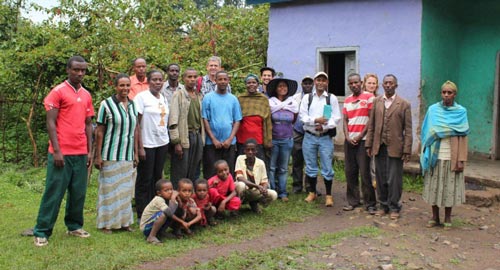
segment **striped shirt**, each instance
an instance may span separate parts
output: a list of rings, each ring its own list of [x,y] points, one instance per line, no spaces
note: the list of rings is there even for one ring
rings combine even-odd
[[[352,139],[360,135],[368,123],[370,110],[372,109],[374,97],[371,93],[367,92],[363,92],[358,96],[351,95],[346,98],[344,102],[344,106],[343,111],[344,117],[347,117],[348,121],[348,127],[349,137]]]
[[[127,112],[125,109],[123,103],[119,102],[114,95],[101,102],[100,108],[98,112],[97,124],[105,126],[105,132],[103,140],[102,153],[102,159],[109,161],[124,161],[122,160],[132,161],[134,154],[134,131],[136,126],[138,114],[133,101],[129,100]]]

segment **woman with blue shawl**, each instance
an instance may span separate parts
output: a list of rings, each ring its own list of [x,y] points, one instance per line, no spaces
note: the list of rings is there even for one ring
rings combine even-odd
[[[432,219],[428,222],[427,227],[433,227],[441,225],[439,217],[439,208],[444,206],[445,210],[444,228],[448,230],[451,226],[451,217],[452,207],[461,204],[465,202],[465,191],[464,176],[463,172],[464,168],[464,163],[467,159],[467,135],[469,132],[469,128],[466,109],[454,101],[458,90],[456,85],[450,81],[446,81],[441,88],[441,93],[442,101],[430,106],[424,119],[422,126],[421,135],[422,149],[420,159],[421,168],[424,175],[424,183],[423,200],[432,205]]]

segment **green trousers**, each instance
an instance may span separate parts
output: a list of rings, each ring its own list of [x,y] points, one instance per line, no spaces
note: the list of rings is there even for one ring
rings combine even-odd
[[[66,226],[70,231],[82,228],[83,224],[83,214],[84,204],[87,186],[87,155],[64,156],[64,167],[55,167],[54,163],[53,154],[48,154],[48,161],[45,190],[41,201],[36,225],[34,229],[34,235],[38,237],[50,237],[57,218],[62,200],[67,190],[65,217],[64,221]]]

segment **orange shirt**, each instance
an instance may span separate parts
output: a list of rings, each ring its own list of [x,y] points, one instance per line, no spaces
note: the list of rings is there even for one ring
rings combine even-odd
[[[129,99],[133,100],[134,97],[139,93],[145,90],[149,89],[149,85],[146,78],[145,78],[143,82],[141,82],[137,79],[136,75],[132,75],[134,76],[130,76],[131,84],[129,95],[128,94]]]
[[[85,131],[85,118],[94,116],[94,110],[90,93],[81,86],[77,91],[69,82],[65,81],[52,89],[44,100],[44,106],[47,111],[54,109],[58,109],[58,115],[56,121],[56,127],[57,137],[61,153],[64,155],[81,155],[88,154],[87,143],[87,137]],[[52,143],[49,139],[49,153],[54,153]]]

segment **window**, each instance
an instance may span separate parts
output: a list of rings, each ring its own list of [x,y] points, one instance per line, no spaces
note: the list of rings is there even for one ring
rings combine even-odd
[[[359,47],[339,47],[337,48],[317,48],[317,55],[318,59],[317,64],[317,71],[325,71],[329,77],[329,92],[332,93],[338,97],[344,97],[352,94],[347,86],[347,78],[349,74],[358,72],[359,68],[358,67],[357,56]]]

